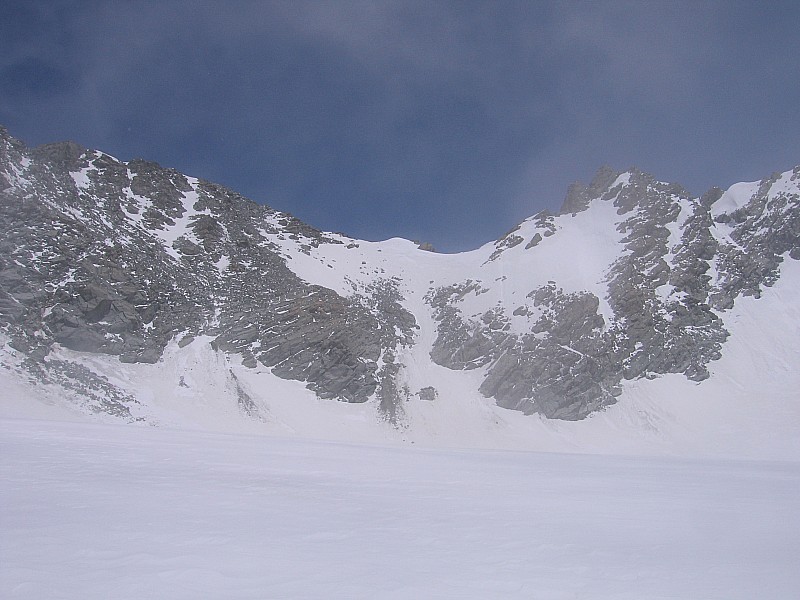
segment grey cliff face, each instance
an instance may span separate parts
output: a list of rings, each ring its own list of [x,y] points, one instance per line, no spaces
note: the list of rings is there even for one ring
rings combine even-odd
[[[570,188],[561,213],[562,218],[587,210],[592,203],[612,203],[618,217],[621,251],[606,273],[606,298],[614,316],[609,321],[598,313],[599,298],[590,292],[564,293],[554,281],[530,291],[533,307],[544,310],[528,332],[509,332],[509,316],[530,314],[530,307],[520,305],[511,314],[499,308],[477,319],[464,316],[458,304],[468,294],[481,294],[480,283],[469,281],[436,290],[427,297],[439,325],[431,357],[438,364],[456,369],[486,368],[480,391],[505,407],[567,420],[580,419],[616,401],[623,380],[677,373],[697,382],[709,377],[708,365],[719,358],[728,335],[722,317],[740,295],[759,295],[761,288],[775,283],[783,257],[800,258],[800,203],[796,185],[784,192],[772,189],[781,176],[777,174],[761,182],[754,197],[740,209],[712,216],[712,207],[723,194],[717,189],[696,200],[679,186],[662,183],[636,169],[625,175],[603,168],[588,187],[577,184]],[[530,253],[556,231],[552,215],[542,214],[530,220],[537,230],[523,250]],[[500,260],[503,254],[523,241],[518,227],[498,241],[489,261]],[[790,181],[800,180],[800,168],[794,170]]]
[[[782,176],[777,173],[761,181],[755,194],[748,203],[731,212],[717,215],[715,221],[721,227],[726,227],[730,234],[721,243],[719,264],[720,282],[713,291],[711,301],[714,306],[722,309],[730,307],[737,296],[742,295],[759,297],[763,286],[772,286],[779,277],[779,267],[786,254],[794,260],[800,260],[800,196],[797,192],[797,184],[800,180],[800,167],[795,167],[789,179],[795,186],[777,185]]]
[[[14,348],[30,356],[30,372],[44,383],[57,366],[46,359],[54,342],[76,351],[116,355],[123,362],[157,362],[170,339],[212,336],[215,348],[241,355],[245,365],[263,364],[280,377],[303,381],[320,396],[361,403],[381,389],[386,416],[393,418],[398,400],[390,368],[378,368],[378,359],[410,341],[416,319],[399,305],[395,281],[384,281],[348,299],[328,289],[308,284],[295,275],[265,236],[272,233],[293,237],[308,248],[334,240],[290,216],[257,205],[224,188],[145,161],[120,162],[107,155],[82,149],[74,143],[53,144],[30,151],[3,131],[0,149],[0,215],[4,227],[0,260],[0,321]]]
[[[455,304],[458,298],[481,289],[474,282],[443,288],[428,296],[440,329],[430,357],[438,364],[455,369],[489,368],[479,390],[486,396],[495,398],[500,406],[529,413],[539,412],[551,418],[578,419],[611,402],[619,394],[620,368],[613,360],[613,340],[604,330],[604,319],[597,312],[599,300],[590,293],[566,294],[553,283],[532,290],[527,296],[541,313],[528,334],[511,333],[507,315],[499,310],[485,313],[478,322],[465,319]],[[525,307],[519,307],[515,312],[526,311]]]
[[[445,391],[423,383],[413,395],[403,373],[408,352],[420,339],[418,321],[407,306],[408,281],[377,268],[347,294],[300,278],[294,259],[359,248],[356,241],[317,230],[288,215],[254,203],[225,188],[143,160],[125,162],[67,141],[30,149],[0,128],[0,333],[20,359],[15,368],[36,385],[57,388],[86,409],[133,420],[137,398],[110,380],[53,352],[55,348],[112,356],[126,363],[156,363],[169,345],[209,344],[246,368],[264,369],[281,378],[300,381],[321,398],[360,403],[373,400],[385,420],[401,422],[407,400],[434,402]],[[778,280],[782,260],[800,259],[800,166],[792,172],[770,176],[735,197],[715,188],[700,198],[634,169],[624,174],[603,167],[588,186],[573,184],[558,216],[545,211],[530,218],[490,246],[467,278],[445,276],[417,291],[436,324],[429,360],[446,368],[480,373],[479,391],[503,407],[558,419],[579,420],[617,401],[625,381],[678,373],[698,383],[709,377],[729,335],[723,321],[740,296],[757,296]],[[613,256],[588,290],[565,284],[558,276],[538,278],[522,269],[505,271],[504,264],[534,265],[581,217],[599,209],[612,216]],[[258,406],[231,369],[228,383],[243,415],[261,419]],[[485,302],[508,279],[523,290],[512,302]],[[483,274],[493,269],[503,277],[490,279]]]

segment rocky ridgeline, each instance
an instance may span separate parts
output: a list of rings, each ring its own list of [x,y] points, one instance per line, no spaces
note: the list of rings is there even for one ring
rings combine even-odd
[[[723,194],[716,189],[696,200],[678,185],[664,184],[634,169],[621,179],[620,173],[602,168],[589,186],[572,185],[560,213],[560,226],[569,227],[568,217],[589,209],[593,202],[611,202],[619,216],[617,231],[622,235],[620,256],[606,272],[607,300],[614,314],[609,323],[598,313],[599,299],[591,293],[564,293],[555,282],[532,288],[528,295],[538,316],[528,333],[512,333],[508,314],[500,306],[475,319],[465,317],[457,305],[468,294],[481,294],[480,284],[468,281],[434,290],[426,297],[440,326],[431,357],[437,363],[453,369],[485,368],[487,372],[479,391],[496,399],[501,406],[563,419],[580,419],[616,400],[623,380],[677,372],[696,382],[709,377],[708,363],[719,358],[728,333],[723,323],[724,311],[731,308],[739,294],[758,296],[762,287],[775,283],[783,257],[800,258],[800,166],[792,172],[763,180],[752,200],[733,212],[712,216],[712,206]],[[540,241],[557,233],[553,217],[545,213],[531,219],[537,231],[523,249],[534,254]],[[526,240],[517,228],[499,240],[489,260],[494,261]],[[512,314],[527,314],[530,309],[521,305]]]
[[[298,240],[305,249],[335,240],[287,215],[254,203],[225,188],[140,160],[121,162],[103,153],[86,150],[72,143],[53,144],[30,150],[0,129],[0,217],[3,229],[0,241],[0,324],[12,347],[25,355],[28,372],[42,383],[58,381],[66,388],[84,387],[84,395],[107,398],[97,409],[117,414],[132,399],[106,381],[56,363],[48,355],[54,342],[72,350],[115,355],[125,362],[156,362],[169,341],[177,337],[184,346],[200,335],[211,335],[216,348],[241,355],[245,366],[265,365],[280,377],[303,381],[320,396],[362,403],[378,391],[386,417],[395,419],[400,398],[391,359],[399,346],[410,343],[416,320],[400,306],[396,281],[382,281],[347,299],[328,289],[311,285],[296,276],[266,236],[277,233]]]
[[[130,419],[134,397],[84,366],[57,358],[50,352],[55,344],[77,351],[113,355],[125,362],[157,362],[173,339],[183,348],[201,336],[218,350],[239,358],[246,368],[266,367],[278,377],[302,381],[320,397],[358,403],[374,399],[386,419],[397,422],[410,395],[409,382],[402,379],[404,349],[415,343],[416,318],[403,307],[406,281],[379,273],[353,285],[347,297],[299,278],[281,244],[289,240],[296,251],[325,256],[325,248],[345,240],[347,251],[358,243],[314,229],[291,216],[254,203],[225,188],[142,160],[124,162],[68,142],[30,149],[0,129],[0,334],[17,355],[13,365],[41,385],[55,387],[90,409]],[[483,370],[480,392],[503,407],[563,419],[580,419],[616,401],[625,380],[677,373],[697,382],[709,377],[709,364],[720,357],[727,338],[724,317],[740,295],[756,296],[778,279],[780,263],[788,257],[800,259],[800,166],[792,172],[772,175],[733,203],[716,188],[700,198],[635,170],[622,174],[604,167],[589,186],[573,184],[558,215],[541,212],[502,237],[475,267],[475,277],[464,281],[445,280],[423,293],[438,326],[430,357],[435,363],[456,370]],[[492,291],[479,274],[521,254],[532,265],[543,247],[556,242],[574,217],[601,206],[612,209],[619,242],[617,256],[598,277],[602,290],[565,291],[558,281],[530,281],[522,305],[495,305],[477,315],[463,314],[464,302]],[[231,371],[229,383],[243,412],[259,419],[257,407]],[[434,403],[440,392],[428,385],[414,395]],[[527,274],[508,272],[515,280]]]

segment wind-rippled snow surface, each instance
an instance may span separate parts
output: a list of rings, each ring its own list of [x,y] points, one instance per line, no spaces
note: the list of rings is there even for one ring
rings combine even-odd
[[[463,450],[435,450],[343,444],[124,426],[3,419],[0,423],[0,597],[10,599],[189,599],[358,598],[693,599],[800,598],[799,463]]]

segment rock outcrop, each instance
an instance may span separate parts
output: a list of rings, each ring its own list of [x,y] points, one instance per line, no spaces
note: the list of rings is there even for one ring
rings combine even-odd
[[[431,337],[430,360],[451,370],[480,372],[479,391],[503,407],[560,419],[580,419],[616,401],[626,380],[678,374],[697,382],[707,379],[727,340],[726,313],[741,296],[757,296],[779,278],[782,261],[800,258],[800,168],[695,198],[679,186],[661,182],[635,169],[622,173],[603,167],[589,185],[573,184],[558,215],[543,211],[520,224],[498,241],[454,260],[428,252],[430,245],[413,245],[413,255],[399,255],[412,269],[390,267],[379,243],[369,252],[359,247],[370,243],[322,232],[287,214],[253,202],[228,189],[143,160],[123,161],[68,141],[30,149],[0,129],[0,332],[31,381],[59,387],[89,408],[131,420],[136,397],[106,378],[53,355],[53,348],[113,356],[125,363],[157,363],[172,340],[182,348],[200,337],[239,365],[303,383],[319,397],[357,403],[373,401],[384,418],[395,424],[403,419],[405,403],[414,399],[435,402],[447,389],[407,380],[406,361],[411,347]],[[260,419],[258,406],[230,371],[241,412]],[[437,324],[430,336],[419,336],[419,322]],[[414,264],[427,265],[425,280],[413,277]],[[472,261],[473,271],[465,277],[464,261]]]
[[[342,297],[331,290],[306,283],[291,270],[268,237],[273,234],[300,240],[305,248],[338,241],[290,216],[254,203],[225,188],[139,159],[125,163],[69,142],[29,150],[4,130],[0,132],[0,205],[3,233],[0,243],[0,321],[13,347],[42,362],[54,343],[76,351],[116,355],[124,362],[156,362],[169,341],[176,337],[211,335],[218,349],[239,355],[250,367],[260,363],[280,377],[305,381],[319,396],[362,403],[380,389],[387,415],[394,415],[398,399],[391,369],[379,368],[378,360],[409,341],[416,319],[399,305],[395,283],[385,280],[353,297]],[[55,365],[31,365],[31,373],[43,380]]]
[[[720,358],[728,334],[722,317],[740,295],[759,295],[761,288],[777,281],[780,263],[787,257],[800,258],[800,168],[765,179],[741,207],[728,212],[715,203],[725,204],[724,194],[717,189],[696,200],[678,185],[663,183],[634,169],[624,174],[602,168],[589,186],[576,184],[570,188],[560,216],[537,215],[499,240],[488,260],[498,261],[521,242],[524,231],[536,231],[523,250],[532,253],[559,228],[570,228],[570,217],[610,202],[618,216],[614,224],[620,236],[618,256],[604,273],[605,299],[613,313],[605,318],[598,313],[600,299],[589,291],[566,293],[554,281],[529,291],[530,305],[513,308],[499,306],[476,317],[466,317],[458,307],[465,297],[480,295],[482,283],[470,280],[437,289],[427,297],[440,326],[431,356],[436,363],[455,369],[486,368],[486,376],[479,390],[502,406],[561,419],[580,419],[616,400],[622,380],[678,373],[698,382],[709,377],[709,363]],[[508,320],[513,316],[529,316],[535,311],[538,316],[527,331],[511,332]]]

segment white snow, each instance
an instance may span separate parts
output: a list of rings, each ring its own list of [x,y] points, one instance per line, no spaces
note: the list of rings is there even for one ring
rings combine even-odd
[[[769,196],[773,198],[780,194],[798,194],[800,191],[800,181],[793,171],[787,171],[780,174],[780,176],[771,186],[769,192]]]
[[[6,171],[5,175],[9,184],[16,187],[25,188],[31,184],[30,180],[25,176],[28,172],[29,168],[32,163],[31,159],[25,156],[20,159],[19,163],[11,162],[9,164],[10,169]]]
[[[701,598],[705,600],[796,598],[800,593],[800,523],[795,505],[800,494],[800,463],[576,455],[479,451],[436,451],[104,425],[0,420],[0,498],[4,529],[0,541],[0,597],[11,599],[95,599],[298,598],[609,599],[620,600]]]
[[[566,291],[591,290],[601,298],[601,313],[610,322],[603,277],[619,252],[618,216],[611,201],[595,201],[585,212],[555,218],[556,233],[526,251],[524,242],[503,252],[495,261],[487,261],[496,246],[491,243],[474,251],[452,255],[424,252],[405,239],[369,242],[340,237],[342,244],[323,244],[305,254],[299,247],[307,242],[263,231],[267,243],[279,244],[291,268],[307,281],[350,295],[381,279],[396,279],[404,307],[414,314],[419,326],[413,347],[399,349],[400,384],[407,386],[412,398],[402,406],[402,427],[395,428],[380,420],[375,402],[357,405],[317,399],[301,382],[280,380],[266,368],[245,369],[235,357],[215,352],[205,337],[180,350],[174,341],[157,364],[122,364],[114,357],[57,350],[53,357],[82,362],[137,398],[140,403],[130,406],[133,415],[164,426],[333,440],[465,448],[495,448],[569,452],[722,456],[767,459],[800,458],[800,374],[790,358],[800,355],[800,319],[793,300],[800,295],[800,267],[788,257],[782,267],[782,278],[759,299],[740,298],[733,310],[722,314],[731,336],[723,347],[723,359],[711,364],[712,379],[698,384],[677,375],[626,383],[617,404],[578,423],[560,422],[502,409],[478,392],[485,370],[455,371],[436,365],[429,359],[438,326],[424,297],[428,290],[472,279],[489,292],[468,294],[459,306],[468,317],[500,306],[508,316],[521,304],[535,311],[527,293],[551,279]],[[187,234],[187,222],[196,213],[191,192],[185,197],[186,214],[168,233],[171,239]],[[0,395],[0,417],[25,415],[17,396]],[[234,376],[258,408],[256,419],[243,414],[238,402]],[[25,396],[35,398],[36,394],[65,411],[74,409],[40,386]],[[11,386],[28,385],[25,376],[14,371],[0,372]],[[532,221],[526,221],[516,233],[528,241],[537,229]],[[431,385],[439,392],[434,402],[420,399],[417,392]],[[522,329],[531,322],[522,317],[512,320],[514,329]],[[224,256],[215,266],[222,271],[226,266]],[[110,418],[91,414],[93,420]]]
[[[726,457],[747,459],[800,460],[800,373],[794,361],[800,354],[800,310],[794,300],[800,293],[800,262],[787,259],[782,266],[781,279],[758,298],[740,298],[725,319],[731,335],[723,347],[723,359],[711,363],[712,378],[699,384],[678,375],[626,382],[618,403],[580,422],[556,421],[501,408],[478,392],[484,370],[456,371],[434,364],[428,357],[435,337],[435,323],[428,312],[417,311],[420,328],[415,346],[401,350],[396,361],[401,364],[400,383],[407,385],[413,396],[403,406],[402,427],[393,427],[379,418],[375,403],[351,404],[319,399],[300,382],[281,380],[263,366],[248,370],[235,359],[211,349],[210,338],[199,337],[183,349],[173,342],[157,364],[122,364],[114,357],[57,350],[52,357],[80,362],[136,396],[139,403],[130,407],[133,415],[162,426],[287,437],[446,448],[483,448],[638,455]],[[39,410],[44,399],[62,413],[75,410],[68,402],[41,390],[41,401],[15,374],[5,371],[0,377],[9,391],[0,393],[0,417],[26,416],[26,410]],[[256,405],[256,417],[244,415],[238,403],[234,376]],[[423,400],[415,394],[426,386],[434,386],[439,394],[434,401]],[[29,389],[22,397],[13,390]],[[93,420],[113,418],[93,415]]]
[[[174,219],[175,224],[162,229],[156,229],[152,231],[161,241],[164,246],[167,253],[180,263],[182,255],[173,247],[174,242],[183,237],[194,243],[200,242],[189,227],[193,219],[200,215],[211,215],[210,211],[207,209],[199,211],[194,208],[199,198],[197,190],[199,180],[187,176],[187,180],[192,189],[187,192],[183,192],[182,204],[184,209],[181,217]]]
[[[538,230],[533,222],[526,220],[514,234],[523,236],[524,242],[503,252],[494,260],[488,260],[495,249],[493,242],[473,251],[447,255],[421,251],[413,242],[397,238],[379,242],[369,242],[341,237],[343,244],[325,244],[302,251],[299,247],[307,243],[305,239],[294,240],[287,236],[262,230],[262,236],[278,247],[293,271],[305,281],[331,289],[345,297],[379,279],[397,277],[402,283],[403,305],[420,320],[431,311],[422,299],[429,289],[472,280],[486,289],[486,293],[466,295],[459,307],[465,316],[476,317],[500,305],[510,317],[516,307],[526,305],[534,312],[533,317],[512,317],[512,327],[517,333],[528,332],[537,314],[526,295],[533,290],[553,279],[564,292],[590,291],[600,299],[600,311],[608,324],[614,314],[607,302],[606,272],[618,255],[620,234],[615,228],[620,219],[611,201],[596,201],[588,210],[555,218],[556,234],[544,238],[536,247],[525,250],[526,245]]]
[[[228,268],[230,264],[230,258],[226,255],[222,255],[219,260],[215,262],[215,265],[220,274],[224,274]]]
[[[744,182],[735,184],[728,188],[718,200],[712,205],[711,210],[712,216],[716,217],[724,213],[730,213],[745,205],[757,192],[761,182]]]
[[[70,175],[79,191],[87,189],[92,185],[88,173],[97,169],[92,164],[77,171],[70,172]]]
[[[631,172],[625,172],[620,174],[611,186],[609,186],[609,189],[613,189],[619,185],[624,188],[629,184],[631,176]]]
[[[452,256],[424,252],[405,239],[370,242],[334,236],[344,243],[308,246],[308,241],[262,230],[265,242],[276,246],[299,277],[348,297],[381,280],[394,280],[418,327],[414,346],[398,349],[399,380],[411,393],[396,427],[380,419],[375,400],[357,405],[319,399],[300,382],[279,379],[266,367],[245,368],[238,357],[213,350],[210,337],[199,337],[181,349],[175,338],[157,364],[121,364],[116,357],[73,352],[57,347],[48,358],[81,363],[135,397],[130,414],[148,424],[122,426],[112,417],[70,400],[58,386],[35,384],[21,367],[22,356],[0,338],[0,598],[349,598],[726,599],[800,597],[800,516],[800,368],[800,262],[785,258],[779,281],[759,298],[738,298],[734,309],[721,313],[730,336],[709,380],[698,384],[678,375],[625,382],[618,403],[579,422],[553,421],[500,408],[477,392],[486,370],[453,371],[430,361],[437,325],[424,298],[429,290],[471,280],[481,286],[458,303],[466,318],[500,307],[509,315],[522,304],[535,314],[511,319],[513,330],[521,334],[538,315],[527,293],[551,280],[566,292],[589,291],[600,297],[602,315],[611,322],[604,277],[620,251],[619,215],[610,201],[596,201],[584,212],[554,218],[556,233],[525,249],[539,228],[529,219],[515,233],[525,240],[489,261],[496,244]],[[190,232],[197,192],[184,194],[184,214],[173,227],[154,232],[177,260],[171,243]],[[754,183],[733,185],[714,206],[715,214],[736,209],[759,188]],[[786,173],[772,191],[797,191]],[[429,385],[438,391],[434,401],[420,399],[418,392]],[[231,260],[223,255],[214,266],[223,273]],[[671,246],[679,239],[681,225],[671,228]],[[240,391],[252,398],[252,405],[240,405]],[[724,225],[714,235],[726,240]]]
[[[143,223],[143,215],[152,205],[152,200],[134,193],[130,186],[127,186],[123,191],[128,199],[128,203],[134,204],[136,208],[136,212],[128,212],[126,204],[121,207],[126,216],[136,225],[141,227]],[[129,167],[127,170],[128,180],[132,181],[134,175]]]
[[[517,233],[526,241],[504,252],[498,258],[482,267],[492,275],[482,277],[486,281],[493,281],[508,275],[501,286],[492,285],[505,296],[502,303],[510,308],[509,313],[518,305],[524,303],[525,295],[536,287],[553,280],[565,293],[590,292],[600,299],[599,311],[608,324],[614,314],[607,302],[607,284],[604,276],[611,265],[619,255],[621,234],[616,229],[621,219],[611,201],[594,201],[588,209],[574,215],[563,215],[555,218],[556,234],[544,238],[537,245],[525,251],[525,245],[533,237],[535,230],[532,223],[526,221]],[[492,297],[492,293],[484,295],[488,301]]]
[[[800,371],[797,367],[797,358],[800,354],[800,307],[796,302],[800,289],[800,263],[786,257],[781,267],[781,278],[772,288],[765,288],[760,299],[749,297],[737,299],[734,308],[722,314],[731,337],[724,343],[722,359],[709,364],[711,378],[697,385],[678,375],[663,376],[657,379],[628,382],[620,403],[587,421],[612,419],[621,427],[627,414],[633,419],[629,426],[635,426],[636,420],[647,419],[664,441],[679,447],[688,455],[711,452],[721,456],[725,454],[761,458],[800,460]]]

